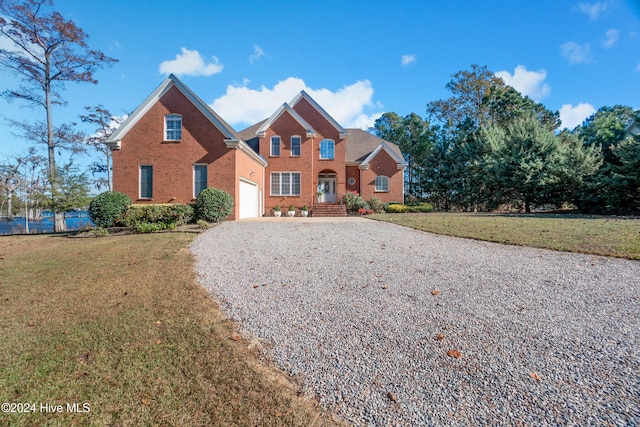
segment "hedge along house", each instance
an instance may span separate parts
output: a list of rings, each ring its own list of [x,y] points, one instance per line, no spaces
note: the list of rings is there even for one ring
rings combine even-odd
[[[251,218],[269,214],[277,204],[285,209],[292,204],[299,209],[306,205],[312,208],[312,215],[319,215],[327,205],[336,207],[347,190],[359,192],[366,199],[375,196],[385,202],[403,202],[404,172],[406,165],[398,146],[358,129],[344,129],[304,91],[300,92],[290,104],[285,103],[267,119],[237,133],[219,116],[175,76],[170,75],[111,136],[107,143],[113,151],[113,188],[128,195],[136,203],[191,203],[203,188],[214,187],[227,191],[234,198],[234,212],[229,219]]]
[[[249,147],[231,127],[174,75],[170,75],[127,119],[112,135],[107,142],[113,153],[113,188],[128,195],[135,203],[148,204],[194,202],[202,188],[213,187],[227,191],[234,200],[234,210],[229,219],[257,217],[263,212],[262,197],[267,161]]]

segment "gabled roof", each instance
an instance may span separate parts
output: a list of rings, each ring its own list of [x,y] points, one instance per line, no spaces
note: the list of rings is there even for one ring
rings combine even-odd
[[[379,152],[383,150],[396,162],[399,169],[405,168],[407,166],[399,147],[395,144],[378,137],[360,129],[348,129],[349,136],[346,146],[346,163],[363,167],[368,166],[371,161]]]
[[[311,125],[308,123],[295,111],[286,103],[285,103],[277,109],[256,131],[255,133],[257,136],[264,137],[266,133],[266,130],[270,128],[276,120],[286,112],[290,114],[305,130],[307,137],[315,137],[317,132],[313,129]]]
[[[348,136],[348,132],[340,125],[307,93],[303,89],[294,99],[291,103],[291,107],[295,107],[303,98],[308,102],[339,132],[340,138],[344,139]]]
[[[183,95],[189,99],[196,108],[216,126],[226,139],[240,139],[239,135],[218,115],[174,75],[170,74],[152,93],[116,130],[107,141],[107,144],[119,141],[151,108],[157,102],[173,87],[176,87]]]
[[[248,141],[251,139],[256,138],[256,131],[265,123],[267,119],[265,119],[245,129],[238,132],[240,136],[243,140]]]
[[[106,143],[111,149],[119,149],[121,140],[135,125],[171,88],[175,87],[219,130],[223,135],[225,139],[224,141],[228,148],[238,148],[248,153],[257,160],[265,165],[267,164],[266,160],[249,147],[236,131],[174,75],[170,74],[120,126],[116,130],[108,139]]]

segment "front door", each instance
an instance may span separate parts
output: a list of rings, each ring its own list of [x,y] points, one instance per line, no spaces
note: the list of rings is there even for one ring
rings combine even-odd
[[[318,179],[318,202],[336,202],[336,175],[326,175],[320,175]]]

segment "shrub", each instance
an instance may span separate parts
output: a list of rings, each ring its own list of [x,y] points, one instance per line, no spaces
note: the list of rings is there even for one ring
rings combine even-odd
[[[374,196],[366,203],[368,203],[370,210],[371,210],[376,213],[379,213],[384,211],[384,205],[380,199]]]
[[[279,204],[274,207],[274,211],[279,212],[281,211],[281,208]]]
[[[155,222],[152,223],[148,222],[136,222],[132,227],[133,230],[138,233],[149,233],[169,229],[175,229],[176,226],[175,223]]]
[[[408,206],[399,204],[389,204],[387,208],[387,212],[390,213],[404,213],[408,212],[409,208]]]
[[[410,194],[406,194],[404,198],[404,204],[407,206],[416,206],[420,205],[420,201],[417,197]]]
[[[356,212],[362,208],[368,209],[370,207],[367,203],[357,192],[353,191],[348,191],[343,198],[343,202],[348,213],[349,212]]]
[[[289,211],[295,211],[295,206],[292,204],[290,204],[288,210]]]
[[[412,206],[408,207],[408,212],[417,213],[422,213],[433,212],[434,210],[434,206],[429,203],[420,203],[420,204],[416,206]]]
[[[96,226],[104,228],[113,226],[115,224],[120,220],[132,203],[130,198],[124,193],[108,191],[97,195],[91,202],[89,206],[89,214],[93,222]]]
[[[146,205],[131,205],[124,217],[123,222],[126,226],[132,227],[140,223],[159,223],[174,224],[175,226],[187,224],[192,221],[194,215],[192,206],[184,204],[150,204]]]
[[[199,229],[205,230],[209,228],[209,224],[207,221],[201,220],[196,221],[197,227]]]
[[[359,209],[358,210],[358,214],[361,215],[369,215],[375,213],[372,209],[361,208]]]
[[[219,222],[225,219],[228,215],[232,214],[233,210],[234,202],[230,194],[223,190],[212,188],[206,188],[200,192],[196,200],[195,211],[197,219],[201,219],[210,222]]]

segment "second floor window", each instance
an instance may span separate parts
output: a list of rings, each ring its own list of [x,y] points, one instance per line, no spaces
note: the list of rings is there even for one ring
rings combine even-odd
[[[180,141],[182,137],[182,116],[178,114],[170,114],[165,116],[165,141]]]
[[[333,159],[335,158],[334,147],[335,149],[335,144],[333,140],[324,140],[320,141],[320,159],[334,160]]]
[[[280,136],[272,136],[271,138],[270,151],[270,156],[280,156],[280,145],[281,139],[280,141]]]
[[[301,137],[299,136],[292,136],[291,139],[291,156],[300,156]]]

